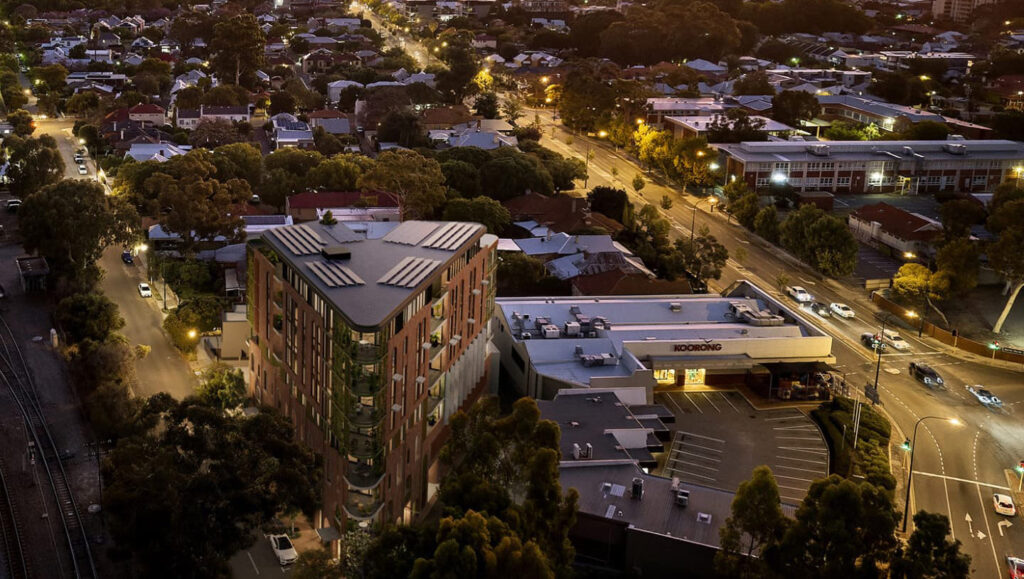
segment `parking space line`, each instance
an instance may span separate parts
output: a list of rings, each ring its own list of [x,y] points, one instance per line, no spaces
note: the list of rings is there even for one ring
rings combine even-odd
[[[713,477],[701,475],[700,474],[687,472],[680,469],[671,468],[667,470],[678,472],[681,476],[688,476],[695,477],[703,479],[713,482],[717,480]]]
[[[704,413],[702,409],[690,398],[689,394],[685,393],[682,395],[702,414]]]
[[[784,478],[793,480],[797,480],[809,483],[813,483],[814,481],[810,479],[789,476],[787,475],[783,475],[775,474],[774,476],[777,478]]]
[[[247,555],[251,563],[256,574],[259,575],[260,573],[259,569],[256,564],[252,556],[251,552],[247,551]]]
[[[788,436],[776,436],[777,439],[784,440],[794,440],[815,441],[820,441],[820,437],[810,437]]]
[[[780,488],[784,488],[784,489],[800,491],[806,492],[809,489],[805,488],[792,487],[784,485],[776,485]]]
[[[775,455],[777,459],[790,460],[797,461],[806,462],[814,464],[818,464],[824,461],[819,460],[815,460],[793,457],[788,457],[779,455]]]
[[[678,463],[688,465],[693,467],[700,468],[711,471],[718,471],[719,469],[715,467],[707,466],[691,462],[685,461],[681,459],[673,458],[668,459],[674,463]]]
[[[784,450],[796,452],[806,452],[818,454],[825,454],[826,450],[822,447],[813,448],[803,447],[779,447],[780,450]]]
[[[721,449],[717,449],[688,442],[680,441],[679,444],[685,446],[698,448],[712,452],[721,453],[722,451]]]
[[[678,403],[674,400],[672,396],[668,395],[664,395],[668,400],[670,402],[674,405],[679,412],[680,416],[685,414],[686,413]]]
[[[776,465],[776,468],[784,468],[790,470],[795,470],[813,473],[816,474],[820,473],[821,471],[817,469],[809,469],[798,467],[789,466],[779,464],[781,465]]]
[[[681,434],[685,436],[690,436],[710,440],[720,443],[724,444],[725,440],[720,439],[698,434],[677,430],[677,434]]]
[[[701,458],[701,459],[716,462],[721,462],[721,458],[706,457],[705,455],[683,451],[678,449],[673,449],[670,451],[690,456]]]
[[[808,431],[817,431],[817,427],[810,425],[801,425],[797,426],[791,426],[777,427],[773,427],[773,430],[785,430]]]
[[[738,408],[729,400],[729,396],[724,393],[720,393],[725,400],[734,411],[738,413],[740,412]]]
[[[714,403],[712,399],[706,394],[708,393],[702,393],[704,399],[708,401],[708,402],[716,411],[720,413],[721,411]]]
[[[797,414],[793,415],[790,415],[782,417],[778,417],[766,418],[762,419],[765,421],[769,421],[786,420],[798,418],[804,418],[803,414]]]

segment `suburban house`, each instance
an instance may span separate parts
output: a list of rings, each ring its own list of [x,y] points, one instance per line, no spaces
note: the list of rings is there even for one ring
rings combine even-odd
[[[177,109],[175,127],[193,130],[198,125],[199,121],[204,119],[223,120],[230,122],[250,122],[253,106],[217,106],[201,105],[199,109]]]
[[[132,107],[128,110],[129,119],[142,125],[161,126],[167,124],[166,113],[165,109],[155,104],[139,104]]]
[[[326,133],[336,135],[346,135],[354,133],[354,125],[347,114],[336,110],[326,109],[310,112],[307,116],[311,130],[322,126]]]
[[[160,162],[164,162],[172,157],[186,154],[191,148],[191,146],[185,145],[177,145],[173,143],[165,142],[158,143],[132,143],[125,156],[127,158],[131,158],[138,162],[153,161]]]
[[[932,243],[940,237],[943,229],[941,223],[916,213],[908,212],[888,204],[881,202],[862,207],[849,215],[848,222],[851,232],[860,240],[898,258],[904,259],[913,256],[930,256],[933,252]]]
[[[623,225],[617,221],[600,213],[591,212],[587,199],[565,194],[549,196],[533,192],[507,200],[503,204],[509,211],[514,222],[520,223],[532,221],[537,225],[523,228],[534,235],[542,235],[547,231],[571,233],[584,230],[602,229],[612,236],[623,230]],[[544,227],[544,230],[537,230],[536,227]]]
[[[397,194],[385,192],[322,192],[309,191],[289,196],[286,200],[286,208],[285,213],[297,222],[302,222],[320,220],[327,211],[331,211],[334,218],[339,221],[400,221],[400,200]]]
[[[270,129],[269,134],[276,149],[292,147],[293,148],[310,149],[314,148],[314,143],[312,131],[307,123],[299,120],[293,115],[286,113],[280,113],[270,118]]]

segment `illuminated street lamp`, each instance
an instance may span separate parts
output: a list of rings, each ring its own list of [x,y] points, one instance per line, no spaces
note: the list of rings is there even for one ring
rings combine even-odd
[[[955,426],[959,426],[963,423],[958,419],[953,417],[926,416],[919,419],[915,424],[913,431],[913,436],[910,445],[910,463],[908,471],[908,476],[905,505],[902,528],[902,532],[906,532],[907,528],[908,517],[910,509],[910,496],[913,471],[914,452],[916,448],[916,439],[917,429],[921,422],[928,419],[937,419],[944,420]]]
[[[920,75],[919,78],[922,82],[926,82],[926,81],[930,80],[930,77],[926,75]]]
[[[540,82],[545,85],[549,83],[550,80],[548,76],[543,76],[540,78]]]
[[[709,169],[713,171],[717,171],[720,167],[716,162],[712,162],[709,166]]]
[[[600,138],[604,138],[608,135],[607,131],[603,130],[599,131],[598,135]]]
[[[640,118],[637,118],[636,120],[636,124],[639,125],[643,125],[644,123],[644,119]],[[1024,168],[1021,169],[1024,170]],[[1020,173],[1020,171],[1017,172]]]
[[[189,338],[190,339],[194,339],[196,338],[198,334],[197,330],[193,329],[190,329],[187,334]]]

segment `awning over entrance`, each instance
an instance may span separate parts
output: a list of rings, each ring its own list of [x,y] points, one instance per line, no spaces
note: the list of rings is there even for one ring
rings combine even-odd
[[[323,543],[329,543],[336,541],[340,539],[340,534],[335,528],[331,527],[322,527],[315,530]]]

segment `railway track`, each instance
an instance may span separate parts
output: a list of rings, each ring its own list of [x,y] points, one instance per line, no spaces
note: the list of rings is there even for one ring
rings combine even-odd
[[[76,579],[95,579],[97,575],[86,530],[58,449],[52,436],[36,393],[28,367],[17,341],[5,319],[0,314],[0,387],[6,387],[26,424],[26,432],[44,472],[60,517],[60,530],[67,548],[72,575]],[[12,546],[5,529],[4,541],[7,548],[5,555],[11,565]],[[12,507],[7,511],[13,514],[13,504],[4,487],[3,492],[7,501],[6,506]],[[18,555],[24,555],[19,534],[16,538]],[[28,577],[25,557],[21,556],[22,565],[25,569],[24,576]],[[17,520],[12,518],[12,523],[17,530]],[[16,577],[23,575],[11,574]]]
[[[30,577],[21,534],[21,520],[7,487],[6,466],[0,459],[0,509],[0,536],[3,542],[3,560],[8,572],[7,576],[13,579],[26,579]]]

